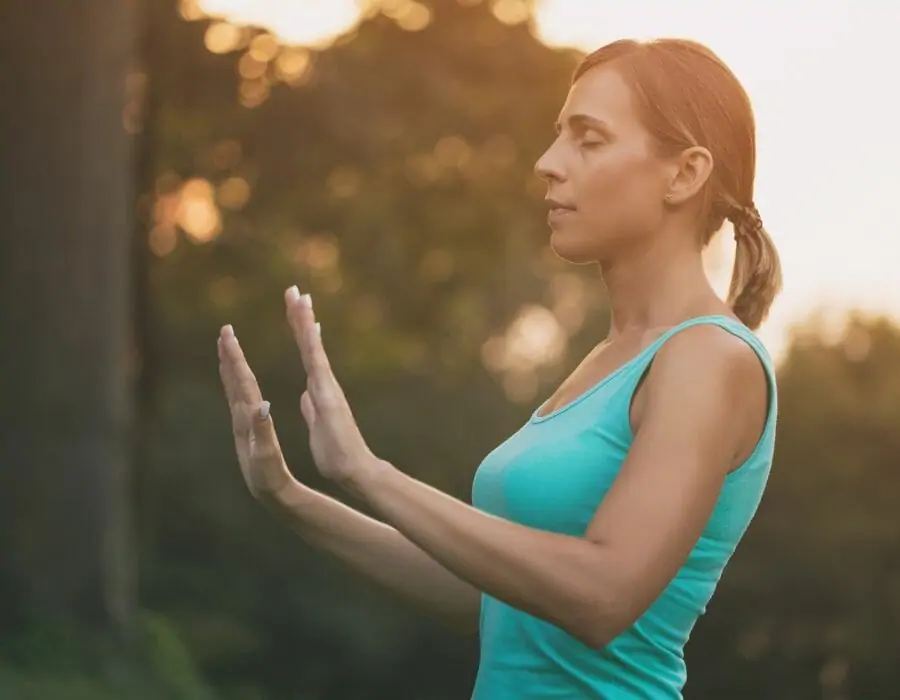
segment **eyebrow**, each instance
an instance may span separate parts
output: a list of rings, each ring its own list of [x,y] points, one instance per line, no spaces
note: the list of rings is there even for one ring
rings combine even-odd
[[[606,133],[610,133],[610,127],[606,122],[598,118],[582,113],[576,113],[568,117],[567,121],[569,128],[574,130],[579,128],[583,130],[588,128],[601,130]],[[557,133],[561,132],[562,126],[558,120],[555,125]]]

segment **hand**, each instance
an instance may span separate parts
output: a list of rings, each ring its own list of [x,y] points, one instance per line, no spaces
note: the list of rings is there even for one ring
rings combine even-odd
[[[310,448],[319,472],[325,477],[355,492],[362,491],[361,480],[374,473],[382,464],[369,449],[358,427],[346,398],[333,373],[321,340],[320,326],[316,323],[309,295],[301,296],[297,287],[291,287],[285,294],[287,317],[297,343],[307,375],[307,388],[301,398],[301,411],[308,426]]]
[[[296,482],[290,473],[284,460],[272,419],[269,413],[269,403],[263,400],[257,381],[247,362],[231,326],[224,326],[217,341],[220,375],[225,391],[231,415],[236,450],[241,471],[248,488],[255,498],[266,503],[274,503],[282,491]]]

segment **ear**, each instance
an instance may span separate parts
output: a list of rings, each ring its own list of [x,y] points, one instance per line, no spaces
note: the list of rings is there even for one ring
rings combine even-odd
[[[665,198],[667,203],[675,205],[682,204],[690,199],[703,189],[712,174],[714,163],[712,156],[708,149],[698,146],[687,148],[672,160],[671,176]]]

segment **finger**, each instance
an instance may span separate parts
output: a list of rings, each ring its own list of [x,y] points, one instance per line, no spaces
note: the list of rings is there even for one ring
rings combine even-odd
[[[309,295],[301,296],[297,287],[291,287],[285,294],[289,319],[301,356],[303,364],[308,376],[308,385],[312,390],[314,400],[318,400],[324,396],[340,393],[340,388],[335,378],[321,339],[321,327],[316,322]]]
[[[223,385],[227,401],[230,408],[234,407],[236,399],[236,395],[233,378],[230,369],[230,364],[226,356],[221,337],[217,338],[217,347],[219,362],[219,371],[220,379]]]
[[[304,336],[307,325],[316,322],[310,295],[301,295],[297,287],[293,286],[285,291],[286,316],[296,344],[303,357]]]
[[[228,368],[233,384],[236,399],[254,406],[262,403],[262,395],[256,377],[252,372],[231,326],[227,325],[222,328],[222,341]]]
[[[253,419],[250,424],[253,438],[251,457],[255,460],[268,460],[273,459],[282,460],[283,456],[270,410],[271,408],[269,401],[262,401],[254,411]]]

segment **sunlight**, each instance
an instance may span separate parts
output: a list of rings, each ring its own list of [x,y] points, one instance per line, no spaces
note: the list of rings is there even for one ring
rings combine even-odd
[[[267,27],[283,44],[317,47],[326,45],[355,26],[360,19],[364,4],[358,0],[289,0],[196,0],[198,8],[207,15],[222,18],[234,25],[249,25]]]
[[[617,38],[689,37],[709,45],[735,71],[751,96],[757,116],[758,144],[757,206],[780,251],[785,275],[785,289],[759,334],[776,357],[781,355],[789,339],[791,326],[820,305],[840,310],[857,307],[897,316],[900,311],[900,278],[894,271],[900,256],[900,238],[884,229],[895,217],[888,193],[896,189],[897,140],[885,140],[900,119],[900,107],[873,66],[892,66],[893,29],[900,18],[900,9],[887,3],[862,5],[843,0],[817,4],[708,3],[702,0],[637,0],[627,3],[572,0],[489,0],[493,14],[508,25],[525,21],[532,6],[531,30],[545,45],[589,51]],[[240,49],[247,39],[242,27],[251,24],[271,31],[251,41],[247,58],[241,61],[241,102],[249,107],[260,104],[269,94],[266,66],[273,62],[277,78],[298,86],[310,78],[310,51],[322,48],[348,32],[376,8],[408,30],[425,28],[432,18],[426,5],[409,0],[182,0],[181,13],[187,20],[209,15],[223,20],[210,25],[205,41],[210,50],[221,53]],[[450,164],[475,177],[484,159],[450,135],[435,151],[409,158],[408,178],[424,187],[430,186]],[[713,284],[721,294],[727,289],[734,249],[728,231],[708,256]],[[864,105],[865,129],[854,129],[852,149],[831,148],[843,127],[860,121],[860,105]],[[565,310],[567,327],[579,325],[579,313],[574,307]],[[337,193],[350,192],[350,186],[338,181]],[[841,99],[834,100],[835,85],[841,90]]]

